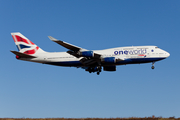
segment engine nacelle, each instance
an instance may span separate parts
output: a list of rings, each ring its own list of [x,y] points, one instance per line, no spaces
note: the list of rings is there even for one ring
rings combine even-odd
[[[105,71],[116,71],[116,66],[104,66],[103,69]]]
[[[102,58],[102,62],[109,63],[115,63],[116,62],[116,58],[114,57],[105,57],[107,58]]]
[[[78,54],[83,57],[94,57],[94,55],[93,51],[82,51],[84,52],[79,52]]]

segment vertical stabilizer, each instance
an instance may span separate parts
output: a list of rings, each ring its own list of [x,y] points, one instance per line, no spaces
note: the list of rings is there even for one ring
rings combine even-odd
[[[16,33],[11,33],[12,36],[17,47],[19,51],[20,52],[25,54],[32,55],[44,52],[46,51],[44,51],[32,42],[27,38],[20,33],[18,32],[14,32]]]

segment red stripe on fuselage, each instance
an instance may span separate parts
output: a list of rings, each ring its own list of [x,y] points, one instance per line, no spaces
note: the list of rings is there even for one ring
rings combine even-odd
[[[139,54],[141,55],[137,55],[140,56],[146,56],[142,54]]]

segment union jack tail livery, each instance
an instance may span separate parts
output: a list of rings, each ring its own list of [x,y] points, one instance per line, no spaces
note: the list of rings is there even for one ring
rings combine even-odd
[[[14,33],[11,33],[11,34],[18,49],[20,53],[23,53],[29,55],[34,55],[41,52],[45,52],[44,51],[32,42],[27,38],[20,33],[18,32]]]

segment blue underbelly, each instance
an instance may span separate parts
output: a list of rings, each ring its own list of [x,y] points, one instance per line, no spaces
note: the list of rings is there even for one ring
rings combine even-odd
[[[133,64],[142,63],[146,63],[153,62],[165,59],[166,58],[131,58],[129,59],[125,59],[127,60],[117,62],[117,64]]]
[[[133,64],[146,63],[158,61],[166,58],[131,58],[129,59],[125,59],[124,61],[120,61],[116,63],[106,63],[102,64],[102,66],[104,65],[108,66],[106,65],[118,65],[129,64]],[[85,66],[79,61],[65,61],[61,62],[49,62],[44,64],[47,64],[59,66],[63,66],[72,67],[70,66],[74,67],[78,67]]]

